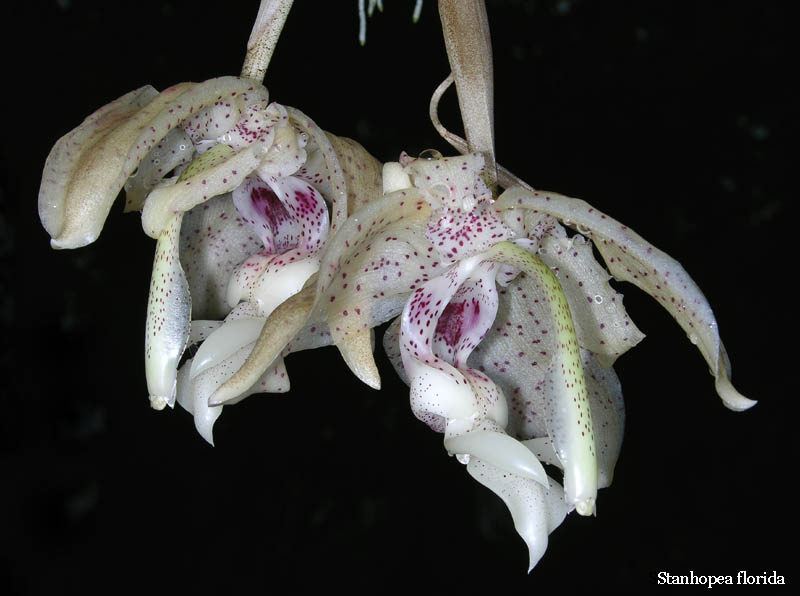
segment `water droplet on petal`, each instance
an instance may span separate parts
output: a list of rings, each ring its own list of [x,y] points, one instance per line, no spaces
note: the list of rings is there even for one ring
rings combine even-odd
[[[598,304],[602,304],[603,302],[603,297],[599,295],[595,295],[594,298],[595,303]]]
[[[427,149],[420,152],[419,157],[420,159],[433,160],[437,160],[443,158],[442,154],[438,151],[434,149]]]

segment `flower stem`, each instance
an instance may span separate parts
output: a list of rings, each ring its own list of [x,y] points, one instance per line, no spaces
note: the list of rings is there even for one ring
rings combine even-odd
[[[456,86],[461,114],[470,151],[484,153],[488,170],[492,178],[492,185],[496,182],[494,142],[493,97],[493,72],[491,44],[487,14],[483,0],[439,0],[439,9],[449,62]]]
[[[262,83],[273,52],[293,2],[293,0],[262,0],[259,9],[247,46],[247,52],[240,76]]]

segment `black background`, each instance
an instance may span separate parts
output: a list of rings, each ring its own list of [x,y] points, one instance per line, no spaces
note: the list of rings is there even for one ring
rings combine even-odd
[[[264,593],[289,580],[289,586],[383,590],[392,587],[517,590],[542,588],[649,589],[658,572],[703,574],[778,573],[794,581],[787,550],[796,550],[796,385],[789,369],[798,300],[788,147],[797,138],[789,2],[688,2],[488,1],[494,47],[497,160],[535,186],[587,199],[681,261],[709,298],[733,363],[735,386],[761,403],[746,413],[730,413],[717,398],[704,361],[667,314],[635,288],[622,286],[628,311],[648,338],[617,362],[628,408],[626,437],[613,486],[599,493],[597,518],[570,516],[551,536],[548,552],[529,577],[526,552],[500,499],[473,481],[442,448],[441,438],[411,416],[405,387],[381,357],[382,392],[358,384],[333,347],[294,355],[287,360],[293,388],[289,394],[257,396],[226,410],[215,426],[216,449],[202,441],[185,411],[150,411],[143,372],[143,331],[153,242],[142,233],[138,218],[115,207],[98,242],[79,251],[51,251],[35,210],[41,170],[51,145],[99,106],[147,82],[157,87],[238,72],[257,2],[25,2],[5,9],[2,170],[0,181],[0,321],[2,325],[0,440],[0,584],[6,593],[61,594],[130,589]],[[274,100],[301,109],[328,131],[357,139],[383,161],[432,147],[448,152],[427,120],[429,95],[448,71],[435,4],[427,0],[419,24],[410,23],[413,2],[393,0],[369,23],[366,48],[358,46],[356,2],[296,2],[265,80]],[[441,109],[443,123],[458,131],[455,95],[451,90]]]

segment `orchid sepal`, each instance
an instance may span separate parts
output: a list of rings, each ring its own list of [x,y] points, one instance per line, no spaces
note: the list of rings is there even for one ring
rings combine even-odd
[[[51,236],[53,248],[75,248],[89,244],[98,237],[114,201],[127,180],[150,151],[174,129],[194,113],[225,98],[247,97],[251,100],[266,98],[266,89],[249,80],[236,77],[221,77],[200,83],[183,83],[170,87],[158,94],[150,85],[125,95],[100,109],[55,144],[46,164],[39,195],[40,218]]]
[[[710,368],[718,394],[726,407],[735,411],[743,411],[755,405],[756,401],[748,399],[735,390],[729,381],[730,365],[718,332],[716,320],[710,306],[697,285],[677,261],[645,240],[626,226],[599,211],[584,201],[549,192],[513,188],[504,192],[494,205],[500,211],[511,209],[528,209],[549,214],[584,233],[591,235],[610,272],[616,279],[632,283],[655,298],[683,328],[692,343],[697,346]]]
[[[172,407],[176,398],[177,367],[190,337],[191,300],[188,285],[179,258],[179,239],[183,213],[174,214],[167,226],[160,234],[157,242],[148,301],[145,337],[145,371],[151,406],[160,411],[167,405]]]

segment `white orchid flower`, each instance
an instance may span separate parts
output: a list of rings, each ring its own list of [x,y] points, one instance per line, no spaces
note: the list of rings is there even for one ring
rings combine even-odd
[[[213,445],[213,425],[224,407],[255,393],[289,391],[285,357],[292,352],[334,344],[356,377],[377,390],[381,383],[374,357],[374,328],[393,320],[382,340],[389,359],[409,386],[412,413],[444,437],[444,448],[505,502],[529,552],[529,571],[544,554],[550,534],[572,510],[585,517],[596,513],[597,491],[611,484],[622,441],[625,414],[620,384],[612,368],[615,359],[643,339],[608,280],[629,281],[651,295],[675,318],[708,363],[724,405],[739,412],[754,405],[730,385],[730,365],[711,308],[695,283],[676,261],[615,220],[582,201],[534,189],[495,163],[489,27],[482,2],[441,0],[440,9],[452,74],[434,94],[431,111],[434,125],[462,156],[407,156],[382,166],[355,142],[326,133],[300,111],[271,102],[261,81],[291,1],[262,2],[242,77],[222,77],[201,83],[182,83],[160,92],[144,86],[101,108],[55,144],[46,164],[39,199],[40,217],[54,248],[78,248],[96,240],[117,194],[125,188],[128,211],[141,210],[144,231],[157,241],[147,312],[145,366],[151,405],[158,410],[178,402],[193,415],[198,432]],[[450,134],[438,121],[435,105],[451,82],[456,84],[467,139]],[[548,477],[544,464],[561,469],[561,481]]]

